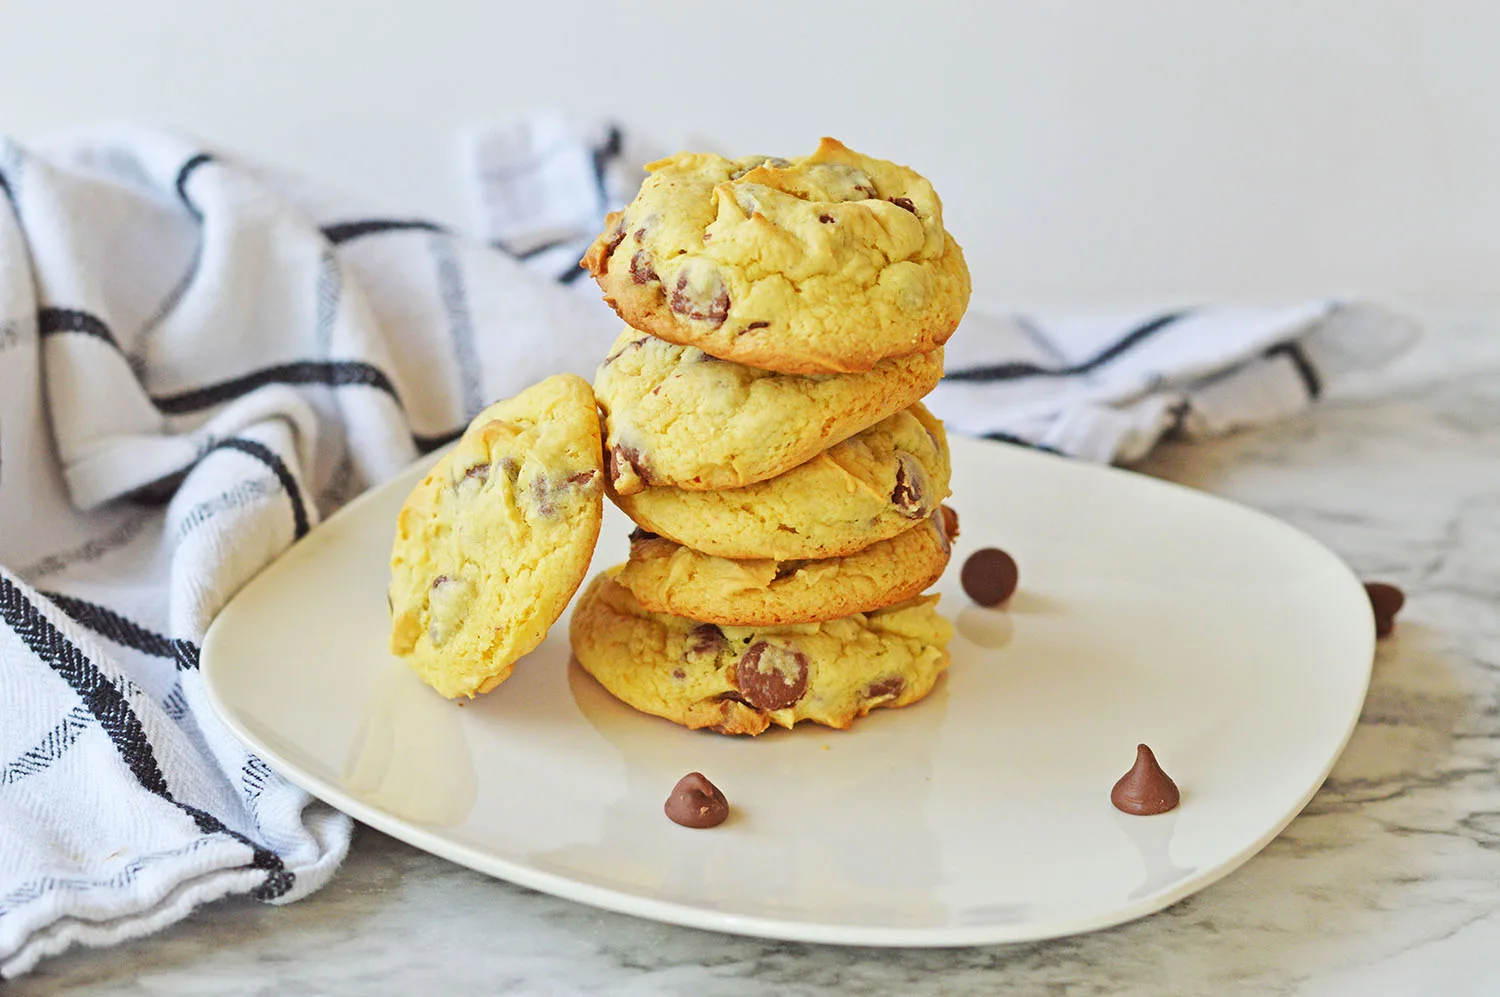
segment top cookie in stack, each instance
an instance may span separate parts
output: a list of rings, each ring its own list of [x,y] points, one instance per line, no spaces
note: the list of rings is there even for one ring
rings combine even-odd
[[[765,370],[796,374],[868,372],[882,361],[937,349],[950,337],[966,308],[971,285],[960,247],[944,229],[940,202],[928,181],[910,169],[856,153],[826,137],[812,155],[795,161],[754,157],[733,160],[710,154],[685,154],[653,163],[634,203],[609,219],[609,227],[583,259],[617,313],[631,326],[668,342],[701,349],[712,356]]]
[[[746,734],[807,719],[841,727],[876,706],[902,706],[925,696],[947,664],[948,623],[935,613],[936,596],[921,596],[946,567],[957,518],[941,505],[950,484],[948,448],[941,424],[919,402],[942,377],[942,349],[965,310],[971,285],[961,250],[943,226],[940,202],[926,179],[904,167],[856,153],[826,138],[812,155],[795,161],[686,154],[654,163],[634,203],[614,215],[583,261],[628,325],[599,370],[594,387],[603,417],[607,493],[638,525],[628,563],[595,580],[574,615],[572,638],[578,661],[613,693],[637,708],[692,726]]]

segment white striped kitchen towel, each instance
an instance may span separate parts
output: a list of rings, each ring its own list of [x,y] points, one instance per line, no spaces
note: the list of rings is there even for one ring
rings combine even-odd
[[[355,202],[181,138],[143,130],[97,131],[36,149],[0,144],[0,976],[12,977],[73,943],[108,944],[158,929],[206,901],[234,893],[285,903],[326,883],[349,845],[351,822],[285,781],[235,741],[208,707],[197,667],[199,642],[215,613],[242,584],[348,498],[450,438],[486,403],[561,369],[590,375],[617,332],[602,306],[532,274],[508,256],[423,220],[374,214]],[[593,183],[585,208],[602,224],[599,185],[617,154],[579,150]]]
[[[619,328],[576,262],[608,211],[631,195],[646,157],[619,128],[543,114],[523,116],[476,134],[473,177],[485,246],[423,219],[380,213],[305,181],[165,132],[101,129],[34,148],[0,143],[0,976],[15,976],[74,943],[108,944],[162,928],[204,902],[234,893],[284,903],[327,881],[348,847],[351,823],[274,774],[232,738],[208,708],[197,669],[198,645],[214,614],[241,585],[347,499],[453,436],[485,403],[562,369],[590,375]],[[1139,457],[1164,431],[1211,432],[1279,417],[1304,405],[1343,370],[1380,361],[1408,337],[1406,323],[1368,306],[1321,303],[1278,311],[1202,308],[1178,314],[1073,323],[971,315],[949,350],[950,380],[932,398],[954,427],[1100,460]]]

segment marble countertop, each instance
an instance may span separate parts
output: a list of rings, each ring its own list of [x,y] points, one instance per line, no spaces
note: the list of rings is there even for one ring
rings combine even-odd
[[[1281,517],[1329,544],[1364,576],[1397,582],[1409,595],[1396,635],[1380,645],[1365,713],[1344,756],[1306,811],[1261,854],[1223,881],[1153,917],[1099,933],[1042,943],[954,950],[853,949],[736,938],[610,914],[489,879],[363,828],[340,875],[320,893],[282,909],[245,901],[219,902],[160,935],[109,950],[73,950],[5,988],[16,994],[408,994],[412,993],[776,995],[1034,993],[1075,995],[1188,993],[1321,995],[1500,994],[1500,487],[1500,332],[1495,321],[1433,320],[1424,342],[1392,368],[1346,386],[1312,412],[1278,427],[1209,443],[1163,447],[1140,470],[1228,496]]]

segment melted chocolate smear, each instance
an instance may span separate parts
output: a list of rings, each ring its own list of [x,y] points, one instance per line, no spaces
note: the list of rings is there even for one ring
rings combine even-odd
[[[1114,786],[1111,792],[1111,801],[1118,810],[1131,815],[1149,816],[1169,812],[1180,804],[1180,793],[1176,784],[1161,768],[1150,748],[1144,744],[1138,744],[1136,763]]]
[[[633,282],[639,285],[643,285],[659,281],[659,277],[654,269],[650,254],[642,250],[635,253],[631,259],[629,270]]]
[[[626,232],[623,217],[616,222],[614,227],[608,234],[604,253],[601,258],[599,275],[607,274],[610,258],[626,236]]]
[[[723,823],[728,817],[729,805],[723,793],[699,772],[692,772],[680,779],[664,804],[664,812],[669,819],[682,826],[698,829],[711,828]]]
[[[706,302],[694,297],[689,290],[687,274],[682,274],[677,280],[669,300],[669,307],[672,312],[685,319],[708,323],[716,328],[722,325],[727,317],[730,307],[730,300],[727,289],[719,287],[714,297]]]
[[[723,632],[717,625],[704,623],[693,627],[689,632],[689,643],[687,649],[688,653],[694,655],[715,654],[728,648],[728,642]]]
[[[1368,582],[1364,586],[1374,612],[1377,637],[1386,637],[1393,631],[1396,616],[1404,605],[1405,597],[1401,589],[1391,584],[1380,582]]]
[[[960,579],[964,591],[978,605],[989,607],[997,606],[1009,599],[1018,586],[1018,568],[1012,556],[997,548],[984,548],[969,556],[962,567]]]
[[[917,519],[923,518],[928,512],[924,502],[923,474],[914,462],[910,461],[903,456],[896,470],[895,482],[891,495],[891,502],[902,515],[908,518]]]
[[[608,469],[612,483],[618,487],[628,468],[644,483],[649,485],[650,481],[642,465],[640,453],[635,448],[622,444],[617,444],[608,452]]]

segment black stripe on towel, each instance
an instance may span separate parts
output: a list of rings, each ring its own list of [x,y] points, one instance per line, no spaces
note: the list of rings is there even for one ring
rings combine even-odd
[[[1190,314],[1192,309],[1158,316],[1137,326],[1101,352],[1083,363],[1059,368],[1047,368],[1025,362],[1014,362],[947,372],[944,379],[951,381],[986,382],[1016,380],[1032,377],[1062,377],[1089,373],[1105,365],[1157,333]]]
[[[1299,343],[1295,341],[1288,341],[1272,347],[1264,354],[1268,359],[1284,355],[1292,364],[1302,381],[1310,399],[1315,400],[1321,396],[1322,390],[1321,377]]]
[[[186,185],[193,174],[201,167],[206,164],[214,161],[214,157],[207,153],[198,153],[187,160],[180,169],[175,181],[175,188],[178,195],[184,204],[195,217],[202,220],[202,212],[187,194]]]
[[[224,381],[167,395],[153,396],[152,401],[161,412],[171,415],[181,415],[213,407],[236,399],[266,385],[275,384],[315,384],[333,387],[355,385],[367,386],[384,392],[399,401],[394,384],[381,369],[361,361],[345,360],[341,361],[300,361],[264,368]]]
[[[77,623],[116,643],[156,657],[174,658],[176,654],[172,640],[132,621],[105,607],[82,599],[56,592],[44,591],[40,592]]]
[[[621,130],[617,124],[611,124],[603,144],[592,151],[592,162],[601,206],[607,211],[609,199],[607,188],[607,170],[609,163],[621,153],[623,143]]]
[[[497,240],[490,242],[490,247],[519,261],[526,261],[553,250],[565,247],[570,244],[579,241],[580,237],[571,236],[547,241],[523,251],[518,251]]]
[[[382,219],[376,218],[334,224],[326,226],[321,229],[323,235],[331,244],[338,245],[366,236],[390,232],[407,231],[420,231],[438,233],[446,233],[446,228],[433,222],[417,219]]]
[[[243,453],[259,461],[269,468],[277,478],[287,495],[291,505],[294,519],[294,538],[300,541],[309,531],[309,519],[301,490],[285,463],[269,448],[256,441],[239,438],[230,438],[215,444],[210,451],[228,449]]]
[[[297,361],[260,369],[221,382],[169,394],[152,396],[150,400],[161,413],[169,415],[185,415],[230,402],[261,387],[273,384],[371,387],[389,395],[407,420],[405,406],[389,376],[377,366],[358,360],[325,360],[321,361]],[[114,347],[126,362],[130,362],[105,323],[89,313],[77,309],[47,308],[38,312],[39,327],[42,335],[72,332],[92,336]],[[417,447],[425,453],[458,438],[462,429],[430,435],[409,430]]]
[[[46,336],[70,332],[84,335],[99,339],[113,347],[123,355],[123,351],[107,325],[99,318],[82,310],[47,307],[38,310],[38,327],[40,336]]]
[[[179,669],[191,670],[199,668],[200,650],[194,642],[183,639],[173,639],[149,629],[101,605],[58,592],[44,591],[40,592],[77,623],[114,642],[152,656],[175,660]]]
[[[1068,456],[1053,446],[1030,441],[1012,434],[998,431],[986,434],[982,438],[1061,456]]]
[[[257,899],[268,900],[283,896],[294,884],[294,874],[285,868],[279,856],[232,829],[207,812],[174,799],[142,725],[122,693],[9,579],[0,575],[0,617],[33,652],[67,682],[113,742],[121,758],[143,788],[187,813],[203,834],[227,834],[253,850],[252,866],[267,871],[266,880],[250,894]]]

